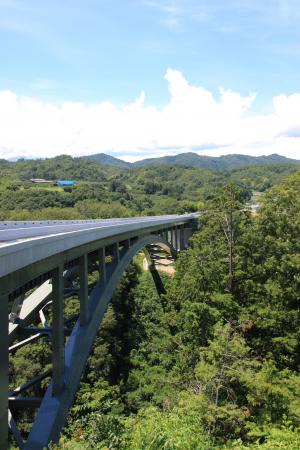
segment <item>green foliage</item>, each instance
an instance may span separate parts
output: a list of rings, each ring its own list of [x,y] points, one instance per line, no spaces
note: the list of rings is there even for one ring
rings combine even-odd
[[[105,174],[100,188],[82,183],[70,192],[51,192],[52,198],[77,198],[74,207],[64,209],[70,214],[75,211],[81,216],[90,217],[139,214],[194,208],[203,198],[200,230],[191,237],[189,249],[180,253],[176,263],[176,272],[172,280],[165,277],[166,295],[157,295],[149,272],[141,272],[141,263],[131,265],[122,280],[107,311],[94,344],[81,385],[59,448],[139,450],[180,449],[298,449],[300,445],[300,381],[299,370],[300,312],[299,303],[300,281],[300,170],[264,193],[258,215],[252,215],[245,205],[245,178],[250,172],[259,178],[253,183],[265,183],[259,168],[242,169],[239,187],[230,181],[238,172],[227,173],[225,185],[223,175],[171,166],[166,174],[160,166],[129,169],[112,176]],[[41,340],[31,348],[30,360],[26,348],[20,349],[12,358],[11,381],[14,386],[25,381],[28,375],[33,376],[49,364],[49,350]],[[78,301],[72,298],[65,312],[68,316],[78,309]],[[16,197],[26,190],[17,188],[8,192]],[[21,421],[27,431],[30,416],[23,416]],[[57,214],[60,208],[50,207],[47,213]],[[9,202],[9,195],[4,195],[1,202]],[[180,188],[176,187],[176,176],[181,182]],[[277,168],[279,178],[285,172]]]
[[[267,156],[254,157],[245,155],[234,154],[217,157],[212,157],[200,155],[192,152],[185,152],[177,155],[146,159],[132,164],[135,166],[141,166],[171,164],[199,168],[226,170],[233,169],[237,167],[249,165],[267,165],[277,163],[277,164],[284,163],[289,163],[299,165],[299,161],[283,157],[279,155],[275,154]],[[117,160],[120,165],[121,160]],[[99,155],[94,155],[94,159],[96,157]],[[101,162],[104,160],[99,158]],[[130,167],[129,163],[127,167]]]
[[[202,209],[203,201],[212,198],[218,189],[230,181],[237,183],[240,187],[243,198],[249,200],[253,190],[262,191],[281,180],[284,176],[295,169],[294,165],[283,164],[248,166],[230,172],[218,170],[218,171],[174,165],[163,165],[125,168],[117,165],[102,165],[89,158],[75,158],[64,155],[55,158],[42,160],[22,160],[12,163],[0,164],[0,220],[29,220],[32,212],[34,220],[103,218],[144,215],[170,214],[192,212]],[[63,188],[52,185],[34,184],[29,181],[33,178],[43,178],[54,181],[58,179],[71,179],[76,181],[76,186]]]
[[[182,407],[178,407],[166,412],[153,407],[141,410],[137,416],[127,421],[126,424],[127,432],[129,436],[125,438],[125,442],[124,449],[137,450],[155,450],[159,449],[172,450],[178,449],[195,450],[210,450],[212,447],[212,442],[202,428],[201,421],[198,413],[191,408]]]

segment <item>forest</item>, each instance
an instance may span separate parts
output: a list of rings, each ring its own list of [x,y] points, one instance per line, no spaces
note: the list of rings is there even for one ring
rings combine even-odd
[[[0,200],[1,220],[23,220],[35,218],[87,218],[189,212],[201,209],[200,229],[191,238],[189,248],[179,254],[175,264],[175,273],[172,277],[162,274],[167,293],[158,296],[149,272],[142,270],[138,259],[133,262],[121,281],[99,330],[86,370],[59,444],[52,448],[65,449],[167,450],[256,449],[300,449],[300,343],[300,171],[288,165],[252,166],[221,172],[176,166],[160,167],[152,166],[125,170],[103,167],[83,158],[78,160],[63,156],[52,160],[0,164],[1,183]],[[37,374],[48,362],[50,350],[42,340],[32,346],[18,350],[11,359],[11,382],[14,386]],[[78,182],[74,188],[63,189],[33,186],[27,181],[35,176],[56,179],[67,177]],[[254,191],[262,192],[259,211],[255,215],[247,205]],[[21,417],[24,434],[28,431],[28,416]],[[74,313],[72,302],[67,305],[66,314]]]
[[[245,166],[229,170],[213,170],[174,165],[157,165],[125,169],[102,165],[87,158],[74,158],[62,155],[54,158],[42,160],[20,160],[16,162],[0,162],[0,220],[37,220],[74,219],[123,217],[194,212],[202,209],[203,203],[208,200],[226,183],[233,182],[240,188],[243,197],[247,202],[255,191],[263,192],[278,182],[286,175],[296,170],[297,166],[290,164],[270,164]],[[41,178],[54,181],[67,178],[76,182],[74,187],[62,187],[51,185],[34,184],[29,180],[34,178]]]

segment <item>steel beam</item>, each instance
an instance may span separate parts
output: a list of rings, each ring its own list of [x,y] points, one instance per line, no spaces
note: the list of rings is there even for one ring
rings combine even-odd
[[[84,326],[88,323],[89,319],[88,302],[88,256],[86,253],[79,258],[79,262],[78,266],[80,285],[79,295],[80,305],[80,326]]]
[[[115,227],[107,227],[93,234],[93,241],[90,237],[92,233],[87,230],[81,233],[75,232],[76,236],[70,233],[46,238],[23,242],[12,246],[0,247],[0,276],[7,285],[10,293],[22,288],[28,283],[30,284],[29,289],[50,278],[52,269],[61,263],[62,259],[69,261],[79,258],[85,251],[90,253],[97,250],[101,247],[112,245],[117,240],[120,242],[126,239],[131,239],[132,245],[142,235],[146,235],[161,229],[162,225],[169,227],[173,223],[181,224],[184,223],[189,223],[193,220],[187,216],[175,216],[174,218],[168,217],[160,223],[156,222],[128,224],[122,227],[118,227],[118,231],[115,231]],[[37,280],[35,284],[32,280]]]
[[[130,239],[126,239],[126,240],[122,242],[123,246],[124,246],[125,252],[129,249],[131,245],[130,243]]]
[[[185,227],[184,230],[184,234],[185,248],[189,247],[188,246],[188,242],[190,238],[193,234],[195,230],[191,227]]]
[[[0,298],[0,340],[1,344],[0,361],[0,449],[6,449],[8,444],[7,437],[8,409],[8,341],[8,295],[2,295]]]
[[[53,366],[53,388],[52,393],[54,396],[58,396],[62,390],[64,385],[64,328],[63,305],[63,268],[60,264],[53,272],[52,278],[53,298],[53,316],[52,320],[53,336],[52,338],[53,342],[52,356]]]
[[[89,307],[92,313],[87,327],[80,327],[78,322],[74,327],[73,331],[66,344],[66,379],[67,389],[62,390],[59,396],[54,398],[52,394],[51,384],[44,397],[40,408],[27,442],[25,448],[29,450],[39,450],[47,445],[49,441],[58,442],[60,431],[65,422],[67,413],[73,401],[84,368],[101,321],[106,311],[115,289],[129,264],[136,253],[147,246],[158,242],[157,236],[145,236],[133,245],[115,268],[110,279],[105,286],[101,286],[99,282],[90,294]],[[166,241],[162,244],[167,246]]]
[[[173,229],[174,234],[174,238],[175,244],[174,246],[177,251],[179,249],[178,238],[178,233],[177,226],[174,226],[174,231]]]
[[[174,231],[173,226],[171,229],[170,227],[171,239],[171,244],[174,249],[175,247]]]
[[[16,388],[8,394],[11,396],[16,396],[23,392],[27,391],[30,388],[36,384],[40,382],[46,378],[51,376],[52,372],[52,369],[48,369],[47,371],[42,374],[35,377],[26,383]]]
[[[163,234],[164,239],[168,242],[168,229],[164,229],[164,236]]]
[[[43,398],[37,397],[9,397],[8,402],[9,400],[9,406],[10,410],[18,409],[22,408],[29,409],[34,409],[39,407],[41,403],[42,399]]]
[[[28,296],[23,302],[19,316],[21,321],[24,326],[31,323],[36,314],[39,309],[40,311],[44,305],[48,302],[51,296],[52,292],[52,286],[49,279],[40,286],[35,289],[33,293]],[[18,333],[19,329],[19,323],[9,323],[9,339],[10,343],[15,339]]]
[[[8,425],[10,430],[13,435],[16,442],[19,448],[22,449],[24,448],[24,443],[21,436],[20,432],[14,420],[10,410],[8,410]],[[4,447],[0,447],[1,449],[3,448],[3,450],[7,448],[7,446]]]
[[[185,249],[184,234],[184,225],[180,225],[180,250],[181,250]]]
[[[28,344],[33,342],[43,336],[45,336],[45,334],[38,333],[36,334],[15,344],[9,347],[9,353],[10,353],[19,349]]]
[[[106,283],[106,271],[105,252],[105,247],[103,247],[98,250],[99,268],[99,280],[102,285],[105,285]]]
[[[96,322],[101,321],[98,313],[104,314],[117,282],[122,275],[125,267],[132,257],[133,249],[127,247],[129,242],[136,250],[142,243],[152,245],[160,242],[161,246],[169,247],[166,241],[156,234],[167,234],[168,240],[176,249],[179,245],[174,226],[186,224],[187,227],[192,221],[189,217],[170,217],[153,222],[148,222],[141,224],[137,221],[123,226],[105,226],[102,231],[89,232],[85,230],[79,233],[44,238],[0,248],[0,273],[1,277],[0,296],[0,317],[6,318],[6,329],[2,319],[0,326],[0,342],[6,344],[7,335],[8,291],[11,299],[15,298],[43,282],[43,302],[40,295],[36,307],[33,307],[33,299],[30,297],[30,316],[52,296],[53,300],[53,316],[52,320],[53,336],[53,377],[41,406],[41,414],[39,413],[26,447],[30,449],[41,448],[40,442],[46,443],[58,436],[68,408],[76,391],[76,386],[79,382],[83,367],[83,359],[86,359],[92,342],[91,338],[97,331],[94,315],[97,309]],[[64,296],[63,275],[63,263],[67,266],[80,258],[82,267],[81,282],[82,289],[79,295],[81,300],[81,315],[74,329],[75,334],[68,340],[67,347],[71,353],[65,356],[64,339],[63,300]],[[2,425],[7,423],[8,400],[7,395],[7,352],[1,353],[0,366],[0,449],[2,450],[2,442],[7,442],[7,436]],[[87,262],[87,253],[99,252],[100,290],[88,301],[86,296],[88,271]],[[105,249],[108,245],[112,251],[113,262],[106,268],[105,259]],[[156,268],[152,273],[155,282],[157,273]],[[121,255],[119,249],[120,242],[123,247]],[[36,289],[32,295],[41,293]],[[176,251],[169,249],[175,257]],[[12,405],[18,403],[11,398]],[[189,234],[185,228],[184,236]],[[87,310],[89,314],[89,322],[87,318]],[[81,362],[78,367],[78,357]],[[20,316],[22,317],[23,304]],[[1,347],[7,349],[8,345]],[[26,321],[30,319],[26,315]],[[67,388],[63,389],[65,383]]]
[[[118,265],[120,261],[119,244],[119,242],[117,242],[112,245],[112,252],[113,262],[112,260],[113,265]]]
[[[168,244],[169,242],[172,247],[172,229],[170,228],[168,228],[167,232],[168,236],[168,240],[167,238]]]

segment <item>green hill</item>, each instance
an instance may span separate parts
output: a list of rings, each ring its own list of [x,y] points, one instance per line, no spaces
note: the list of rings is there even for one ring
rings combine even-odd
[[[131,166],[131,163],[126,162],[122,160],[109,155],[102,153],[98,153],[100,154],[91,155],[86,158],[101,164],[120,168],[127,168]]]
[[[129,163],[105,154],[104,153],[88,156],[87,158],[103,165],[107,165],[120,168],[139,167],[153,165],[161,165],[165,164],[174,165],[178,165],[190,167],[218,170],[231,170],[241,166],[251,165],[272,164],[283,164],[281,163],[300,165],[300,160],[292,159],[276,154],[256,157],[247,155],[233,154],[217,157],[212,157],[201,155],[192,152],[188,152],[172,156],[167,156],[156,158],[145,159],[134,163]]]
[[[204,202],[210,199],[214,192],[229,182],[234,182],[241,188],[243,197],[248,201],[254,191],[263,192],[279,182],[298,167],[294,164],[260,164],[239,166],[231,170],[216,170],[184,166],[176,164],[170,165],[159,164],[136,167],[130,164],[130,169],[101,164],[86,157],[74,158],[64,155],[53,158],[37,160],[21,160],[0,165],[0,220],[23,220],[101,218],[192,212],[201,209]],[[60,187],[49,185],[34,184],[29,181],[33,178],[44,178],[49,180],[68,179],[76,181],[75,187]]]

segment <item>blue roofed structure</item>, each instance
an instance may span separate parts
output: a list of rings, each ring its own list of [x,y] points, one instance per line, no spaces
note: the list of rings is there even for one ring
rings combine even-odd
[[[57,180],[55,184],[58,186],[73,186],[75,185],[75,181],[69,180]]]

